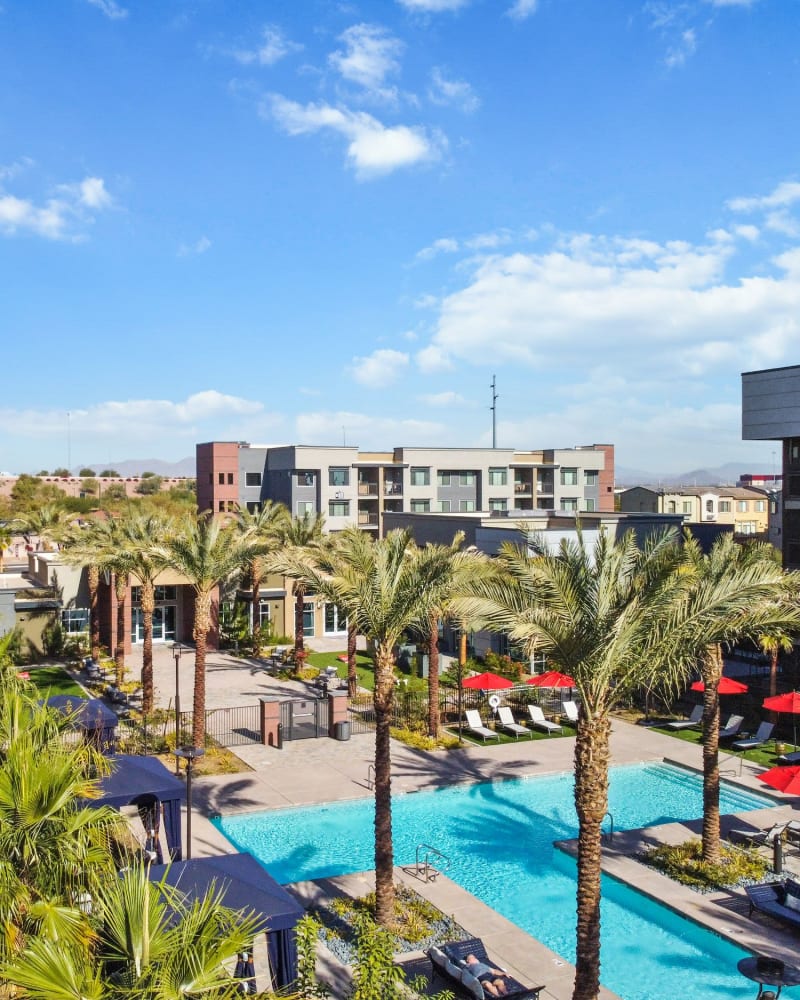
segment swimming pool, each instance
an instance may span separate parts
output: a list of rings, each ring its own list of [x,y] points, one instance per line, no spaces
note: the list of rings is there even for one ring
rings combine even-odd
[[[575,864],[572,858],[553,848],[551,842],[576,836],[572,773],[537,778],[485,783],[396,796],[393,801],[395,859],[398,865],[413,865],[418,843],[432,844],[452,860],[448,876],[570,962],[574,962],[575,932]],[[625,1000],[662,1000],[665,995],[751,1000],[754,990],[735,970],[742,951],[611,878],[603,878],[603,915],[602,981]],[[223,817],[216,824],[238,849],[253,853],[281,883],[374,868],[373,802],[369,799],[317,807]],[[660,763],[611,769],[609,807],[617,830],[697,817],[702,814],[702,785],[699,777],[680,768]],[[721,812],[743,812],[770,804],[773,800],[723,783]]]

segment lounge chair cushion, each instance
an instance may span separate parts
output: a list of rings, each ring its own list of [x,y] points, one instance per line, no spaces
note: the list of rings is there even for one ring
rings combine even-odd
[[[783,905],[789,909],[794,911],[800,913],[800,897],[797,896],[787,891]]]
[[[479,980],[466,969],[463,969],[460,976],[462,985],[476,1000],[484,1000],[484,990]]]

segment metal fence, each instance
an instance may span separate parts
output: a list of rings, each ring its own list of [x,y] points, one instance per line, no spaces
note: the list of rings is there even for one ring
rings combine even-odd
[[[280,702],[280,713],[281,739],[289,741],[327,736],[329,732],[329,703],[327,698],[293,698]]]
[[[144,716],[120,718],[117,733],[117,752],[144,755],[159,753],[192,742],[193,712],[181,712],[178,738],[175,737],[175,713],[157,712],[150,716]],[[206,746],[231,747],[261,742],[260,713],[260,703],[233,707],[209,709],[205,714]]]

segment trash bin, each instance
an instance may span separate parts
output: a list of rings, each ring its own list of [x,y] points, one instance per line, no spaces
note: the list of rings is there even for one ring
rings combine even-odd
[[[349,721],[343,720],[344,721],[339,721],[334,724],[334,738],[339,741],[346,741],[350,739],[351,731],[351,725]]]

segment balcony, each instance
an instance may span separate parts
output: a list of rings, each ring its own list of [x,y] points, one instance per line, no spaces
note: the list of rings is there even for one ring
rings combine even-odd
[[[532,484],[523,482],[515,481],[514,484],[514,490],[515,494],[530,494],[532,491]]]
[[[379,517],[377,513],[359,511],[358,516],[358,527],[379,527]]]
[[[371,496],[377,497],[379,493],[378,483],[370,481],[358,481],[358,494],[360,497]]]
[[[402,495],[403,491],[402,482],[386,481],[384,484],[384,496],[393,496]]]

